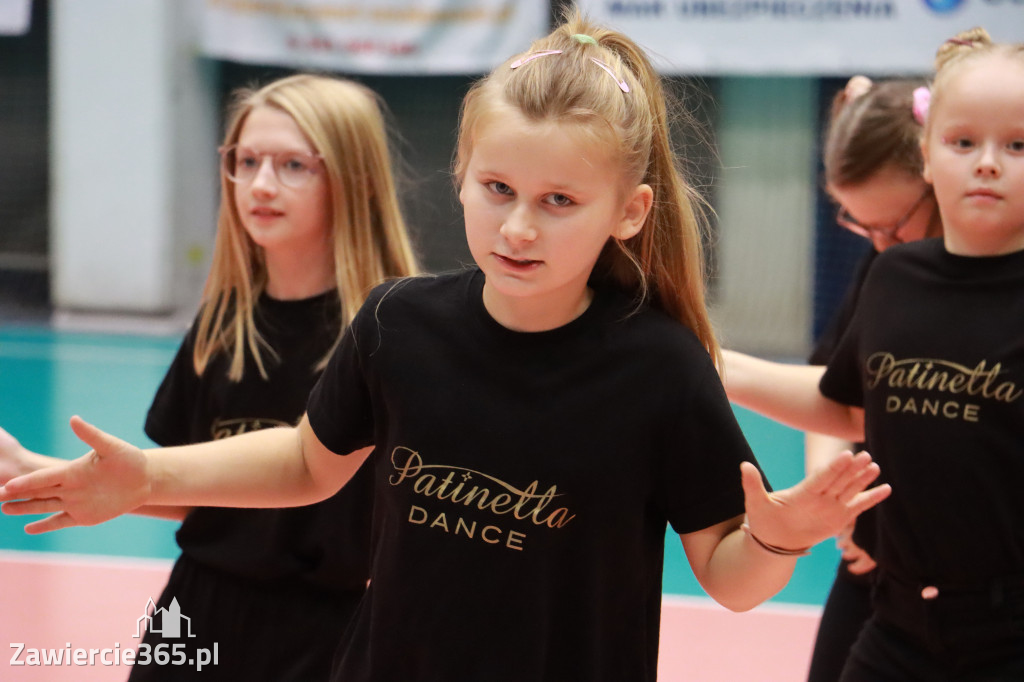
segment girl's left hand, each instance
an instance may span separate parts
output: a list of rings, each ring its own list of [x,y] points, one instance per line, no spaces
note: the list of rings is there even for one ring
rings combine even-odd
[[[795,486],[779,491],[768,493],[764,486],[761,474],[753,464],[745,461],[741,466],[747,520],[752,534],[767,544],[786,549],[799,549],[808,548],[839,533],[853,522],[858,514],[886,499],[891,493],[891,486],[884,484],[867,489],[881,472],[866,451],[855,455],[847,450],[832,461],[829,466],[810,475]]]
[[[4,429],[0,427],[0,485],[4,485],[10,480],[14,478],[54,464],[61,464],[63,460],[33,452],[27,449],[12,435]]]
[[[848,562],[846,568],[851,574],[862,575],[871,572],[877,565],[869,553],[854,542],[853,537],[854,524],[845,528],[836,538],[836,543],[844,561]]]

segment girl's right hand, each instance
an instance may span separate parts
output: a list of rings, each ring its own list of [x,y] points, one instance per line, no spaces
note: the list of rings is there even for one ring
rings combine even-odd
[[[76,416],[70,421],[73,432],[93,450],[78,459],[46,467],[10,480],[0,490],[1,510],[8,515],[51,514],[45,518],[25,525],[26,533],[35,534],[75,526],[95,525],[132,511],[147,501],[150,489],[147,472],[147,459],[141,449],[104,432]]]

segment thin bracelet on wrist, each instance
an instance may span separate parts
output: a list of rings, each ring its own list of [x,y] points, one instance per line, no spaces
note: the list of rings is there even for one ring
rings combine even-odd
[[[754,542],[767,552],[780,556],[805,556],[810,554],[810,548],[796,549],[788,549],[779,547],[766,543],[756,536],[751,530],[748,523],[744,522],[740,527]]]

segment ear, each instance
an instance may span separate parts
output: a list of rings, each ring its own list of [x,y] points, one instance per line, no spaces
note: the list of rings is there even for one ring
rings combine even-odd
[[[619,240],[626,240],[638,234],[643,227],[653,204],[653,190],[648,184],[641,184],[636,186],[628,197],[623,208],[623,213],[618,225],[611,236]]]
[[[930,169],[929,154],[929,149],[925,139],[922,139],[919,144],[923,160],[922,173],[922,177],[930,186],[932,183],[932,177]]]

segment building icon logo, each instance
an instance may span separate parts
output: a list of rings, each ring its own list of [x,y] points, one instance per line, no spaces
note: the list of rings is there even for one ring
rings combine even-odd
[[[195,637],[191,630],[191,619],[181,613],[181,610],[176,598],[173,598],[169,606],[157,608],[153,600],[149,597],[144,615],[137,619],[136,633],[133,638],[140,638],[145,631],[160,634],[165,638]],[[182,624],[183,620],[185,625],[185,634],[182,634]]]

